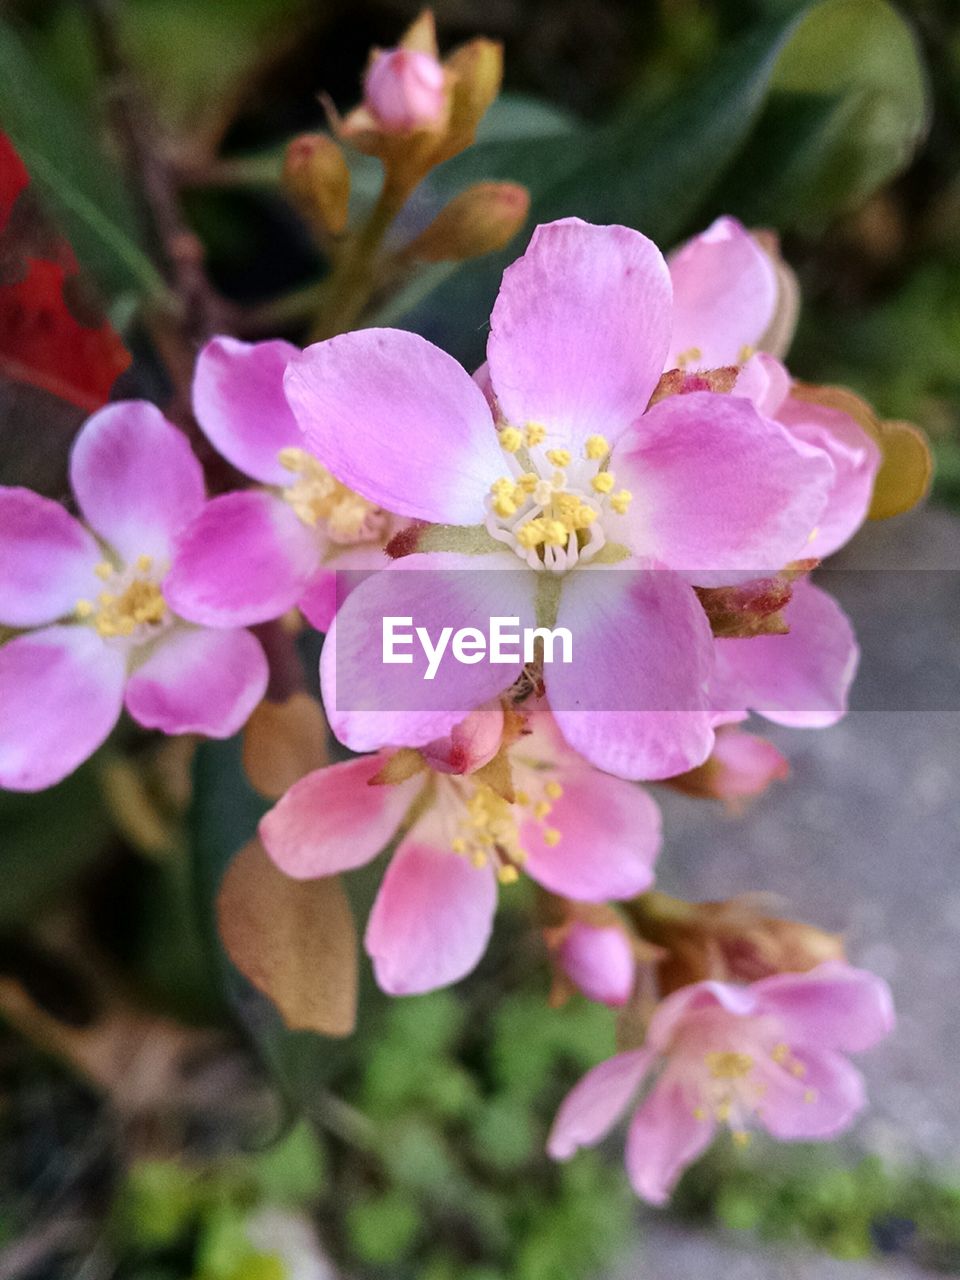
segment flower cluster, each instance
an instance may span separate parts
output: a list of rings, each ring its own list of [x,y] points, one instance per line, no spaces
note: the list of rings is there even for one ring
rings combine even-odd
[[[725,1122],[741,1142],[754,1125],[783,1139],[831,1137],[863,1106],[863,1083],[843,1054],[872,1046],[893,1024],[889,994],[882,981],[847,965],[834,939],[727,904],[679,907],[651,891],[663,834],[651,781],[739,804],[788,772],[777,748],[739,728],[751,711],[784,726],[823,727],[841,718],[858,659],[855,637],[839,606],[808,578],[816,564],[847,541],[866,517],[882,455],[874,438],[836,399],[795,383],[782,361],[795,309],[795,286],[773,247],[725,217],[667,258],[639,231],[566,219],[536,228],[525,253],[506,271],[491,317],[486,363],[472,374],[420,335],[391,328],[342,331],[306,347],[217,336],[199,352],[192,389],[195,426],[242,481],[212,496],[187,437],[148,402],[116,402],[90,417],[75,440],[69,468],[77,515],[23,488],[0,489],[0,786],[33,791],[59,782],[102,744],[124,710],[147,730],[221,738],[237,734],[267,693],[271,666],[255,625],[310,626],[325,634],[319,677],[331,731],[356,756],[300,776],[261,821],[259,839],[279,870],[298,881],[349,873],[393,849],[365,930],[377,982],[397,996],[456,982],[477,965],[491,936],[499,887],[530,877],[558,1002],[575,991],[622,1010],[632,1047],[592,1071],[563,1103],[548,1145],[557,1159],[601,1138],[638,1094],[626,1158],[636,1192],[657,1204]],[[477,41],[440,64],[430,23],[418,23],[400,48],[373,56],[362,106],[334,126],[340,138],[382,158],[390,199],[467,142],[499,79],[493,47]],[[433,632],[502,615],[540,635],[540,649],[515,661],[446,663],[426,688],[414,662],[382,662],[381,621],[401,616]],[[334,239],[343,229],[350,180],[330,139],[291,149],[285,178]],[[476,191],[420,244],[421,258],[456,240],[490,194]],[[577,640],[576,662],[548,663],[542,636],[561,627]]]

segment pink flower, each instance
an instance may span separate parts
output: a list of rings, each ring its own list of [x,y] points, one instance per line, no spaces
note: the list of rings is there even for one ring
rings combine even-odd
[[[626,1004],[633,990],[636,971],[636,963],[631,943],[624,930],[613,925],[599,927],[582,920],[574,920],[566,930],[555,952],[555,959],[569,979],[588,999],[616,1007]]]
[[[301,433],[283,395],[283,372],[298,349],[280,340],[250,344],[219,336],[205,345],[198,358],[193,387],[194,412],[200,427],[220,454],[246,475],[267,487],[233,492],[209,501],[182,535],[164,591],[174,609],[195,622],[216,627],[254,624],[277,618],[296,605],[321,632],[327,630],[335,608],[335,569],[372,569],[386,563],[382,546],[401,524],[339,483],[304,447]]]
[[[581,1146],[594,1145],[608,1133],[644,1085],[650,1084],[633,1116],[627,1138],[626,1161],[628,1175],[637,1194],[654,1204],[664,1204],[683,1169],[702,1153],[714,1137],[718,1123],[728,1123],[741,1141],[755,1124],[780,1140],[829,1139],[848,1127],[865,1104],[863,1079],[844,1054],[869,1049],[892,1030],[894,1017],[889,987],[879,977],[841,962],[826,962],[804,974],[784,973],[744,986],[708,981],[683,987],[666,998],[653,1014],[644,1046],[604,1061],[581,1080],[562,1103],[547,1144],[554,1159],[566,1160]]]
[[[676,252],[669,258],[674,300],[674,328],[667,368],[707,369],[729,365],[743,365],[734,393],[750,397],[761,413],[782,423],[797,439],[827,452],[836,473],[814,537],[796,550],[797,556],[825,557],[842,546],[865,521],[881,456],[876,444],[851,417],[841,411],[812,404],[792,395],[792,378],[765,343],[775,324],[780,288],[774,263],[753,237],[734,218],[722,217]]]
[[[740,720],[749,709],[778,724],[798,728],[823,728],[835,724],[846,714],[848,694],[859,663],[859,648],[849,619],[831,596],[804,578],[793,583],[793,596],[783,612],[788,633],[716,640],[716,662],[709,693],[720,721]]]
[[[437,677],[432,706],[414,703],[410,668],[384,668],[380,658],[380,617],[409,614],[430,630],[498,615],[565,627],[575,636],[579,660],[550,668],[546,683],[553,714],[569,743],[605,771],[630,778],[664,778],[702,762],[712,747],[712,721],[705,690],[713,659],[713,636],[690,584],[738,581],[795,558],[820,518],[834,471],[829,459],[758,413],[745,398],[701,392],[670,397],[646,410],[668,354],[672,319],[671,285],[665,262],[651,240],[622,226],[596,227],[570,218],[538,228],[525,255],[507,271],[493,312],[484,391],[448,356],[415,334],[377,329],[337,336],[292,359],[285,379],[289,402],[307,440],[331,472],[370,501],[416,520],[470,529],[448,543],[454,551],[411,554],[360,585],[340,611],[325,645],[321,668],[325,699],[335,733],[357,751],[403,741],[416,747],[444,734],[472,708],[497,695],[519,675],[521,667],[452,664]]]
[[[326,876],[367,864],[399,834],[399,840],[370,915],[365,940],[381,988],[396,995],[420,993],[458,980],[475,966],[487,946],[496,906],[497,882],[511,883],[522,869],[549,891],[591,903],[634,896],[649,886],[661,840],[658,808],[643,790],[592,769],[564,744],[546,715],[537,715],[532,733],[520,737],[508,750],[515,798],[511,804],[481,771],[495,753],[504,722],[500,707],[478,710],[454,734],[456,748],[433,744],[418,761],[413,753],[388,750],[316,771],[297,783],[265,817],[259,830],[264,846],[283,872],[299,879]],[[458,759],[458,772],[449,770],[452,754]]]
[[[0,623],[26,631],[0,647],[0,785],[15,790],[40,790],[66,777],[106,739],[124,706],[141,725],[168,733],[198,732],[214,738],[235,734],[264,694],[269,671],[259,641],[243,629],[207,630],[188,625],[175,615],[165,594],[165,579],[179,533],[204,506],[203,473],[184,436],[150,403],[134,401],[109,405],[88,419],[74,443],[70,466],[72,488],[86,526],[49,500],[23,488],[0,488]]]
[[[413,49],[397,48],[375,53],[364,82],[364,104],[379,126],[389,132],[407,133],[439,125],[444,119],[447,108],[446,74],[439,61],[428,53]]]

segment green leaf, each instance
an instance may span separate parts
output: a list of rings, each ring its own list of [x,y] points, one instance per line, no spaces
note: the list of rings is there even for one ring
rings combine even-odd
[[[90,762],[57,786],[37,795],[0,792],[0,826],[3,830],[4,891],[0,899],[0,930],[21,925],[34,917],[43,904],[63,891],[99,854],[110,835],[110,826],[97,783],[97,765]]]
[[[118,175],[104,155],[94,131],[87,128],[81,114],[54,90],[12,27],[0,19],[0,126],[11,138],[41,195],[48,200],[79,260],[111,297],[131,290],[141,295],[160,295],[167,286],[139,245],[136,218]]]
[[[515,180],[528,186],[533,196],[529,226],[572,214],[597,223],[614,222],[635,226],[666,246],[724,209],[753,218],[757,191],[772,177],[755,173],[767,153],[770,113],[781,124],[767,167],[788,175],[778,209],[768,204],[769,220],[789,224],[798,183],[822,183],[824,211],[836,211],[842,200],[861,198],[904,163],[924,130],[926,108],[923,74],[909,28],[883,0],[823,0],[796,13],[773,17],[724,50],[714,64],[670,98],[652,107],[646,99],[634,100],[609,124],[568,135],[480,143],[444,166],[433,178],[434,193],[447,198],[470,182],[484,179]],[[520,238],[501,253],[468,263],[439,281],[428,297],[413,302],[403,324],[435,339],[470,366],[482,361],[488,317],[504,267],[523,250]],[[742,178],[719,201],[718,188],[735,164]],[[808,187],[801,209],[820,208],[820,188]],[[829,59],[817,56],[824,46],[832,49]],[[804,111],[792,111],[800,95]]]

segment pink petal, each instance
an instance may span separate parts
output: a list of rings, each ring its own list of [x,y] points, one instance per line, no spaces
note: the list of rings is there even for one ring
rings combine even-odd
[[[302,445],[301,434],[284,394],[283,377],[288,363],[299,349],[284,341],[272,340],[251,344],[219,335],[207,343],[198,356],[193,383],[193,409],[200,427],[220,454],[246,475],[267,484],[284,485],[290,482],[290,473],[279,464],[278,455],[283,448]]]
[[[717,640],[716,670],[710,693],[718,709],[734,711],[746,706],[776,723],[793,727],[820,728],[834,724],[846,714],[848,692],[856,671],[860,652],[849,620],[833,598],[804,578],[793,584],[793,596],[783,615],[790,629],[788,634]]]
[[[567,1160],[581,1147],[594,1145],[607,1135],[624,1113],[639,1088],[653,1061],[653,1056],[648,1049],[636,1049],[615,1056],[602,1062],[587,1073],[563,1100],[547,1140],[547,1152],[554,1160]]]
[[[356,752],[388,745],[424,746],[447,733],[472,710],[496,697],[512,684],[522,668],[522,660],[515,663],[463,665],[447,650],[432,681],[424,680],[427,662],[417,639],[403,651],[415,659],[409,666],[383,663],[383,618],[413,618],[412,627],[425,627],[434,643],[443,628],[477,627],[486,633],[491,616],[519,617],[519,627],[533,626],[536,575],[527,568],[513,569],[511,555],[472,556],[444,553],[408,555],[362,581],[342,604],[324,643],[320,665],[323,696],[331,727],[338,738]]]
[[[790,398],[776,415],[795,437],[823,450],[834,464],[835,476],[816,533],[804,554],[821,558],[831,554],[848,541],[866,519],[881,458],[879,447],[853,419],[843,412],[806,403]]]
[[[309,446],[339,480],[369,500],[396,514],[442,523],[475,524],[485,519],[484,499],[493,481],[506,472],[489,407],[479,387],[454,359],[416,334],[393,329],[368,329],[339,336],[309,347],[290,362],[285,382],[289,403]]]
[[[155,405],[145,401],[126,401],[108,405],[88,419],[74,443],[70,461],[71,484],[86,522],[129,563],[144,554],[168,562],[175,537],[199,511],[204,501],[204,474],[184,435],[169,423]]]
[[[780,360],[765,352],[758,352],[749,359],[740,370],[735,383],[735,394],[750,399],[763,417],[779,419],[779,412],[791,390],[792,381],[789,373]]]
[[[646,791],[633,784],[583,766],[574,772],[562,774],[563,794],[553,803],[545,825],[530,818],[521,829],[521,843],[529,856],[523,868],[539,883],[552,892],[578,900],[595,902],[633,897],[649,888],[653,881],[653,867],[661,846],[661,821],[658,807]],[[544,839],[544,830],[559,832],[559,842],[551,848]]]
[[[748,1018],[756,1013],[757,1003],[754,988],[711,980],[694,983],[680,988],[662,1000],[655,1010],[648,1028],[647,1043],[661,1052],[667,1052],[675,1035],[686,1023],[706,1016],[712,1020],[717,1010],[736,1018]]]
[[[297,603],[300,610],[313,627],[324,633],[329,630],[337,609],[339,588],[340,602],[349,594],[351,575],[360,571],[374,571],[388,567],[391,562],[379,543],[369,542],[343,548],[328,547],[330,556],[309,582]]]
[[[568,743],[601,770],[630,779],[656,779],[675,775],[703,762],[711,750],[713,735],[704,689],[711,668],[714,643],[707,620],[692,589],[677,574],[657,569],[601,569],[597,567],[571,572],[563,583],[557,624],[568,627],[575,638],[573,664],[552,664],[547,673],[547,691],[554,717]]]
[[[478,869],[466,858],[453,853],[443,844],[443,834],[432,815],[425,816],[403,841],[390,863],[368,921],[365,943],[380,988],[392,995],[419,994],[456,982],[476,966],[487,946],[492,929],[497,894],[495,877],[491,865]]]
[[[754,985],[759,1010],[777,1017],[783,1025],[783,1039],[792,1046],[806,1045],[855,1052],[871,1048],[893,1030],[895,1019],[891,992],[885,980],[868,971],[854,968],[840,962],[827,962],[804,974],[784,973],[764,979]]]
[[[748,400],[732,395],[696,392],[667,398],[651,408],[615,451],[612,465],[618,480],[634,494],[628,519],[634,553],[654,558],[700,585],[717,585],[718,570],[727,575],[721,582],[764,575],[803,555],[822,512],[835,471],[823,451],[804,444],[772,420],[761,418]]]
[[[199,733],[212,738],[228,738],[238,731],[264,696],[269,675],[266,657],[255,636],[244,630],[213,630],[178,627],[163,637],[128,682],[125,705],[132,716],[146,728],[158,729],[167,734]]]
[[[269,492],[252,490],[232,492],[209,501],[178,539],[172,568],[163,585],[164,595],[176,613],[196,623],[216,627],[241,626],[276,619],[296,605],[317,569],[322,548],[317,532],[301,522],[289,505]]]
[[[631,944],[622,930],[614,926],[599,928],[575,920],[557,951],[557,958],[567,976],[588,999],[616,1007],[624,1005],[632,994],[635,978],[636,964]]]
[[[666,368],[676,367],[681,356],[696,348],[700,355],[688,357],[689,367],[707,369],[744,362],[746,349],[757,347],[773,318],[779,290],[773,263],[743,226],[733,217],[719,217],[707,230],[690,240],[668,259],[674,299],[673,334]]]
[[[651,1204],[660,1205],[665,1203],[684,1169],[699,1157],[711,1142],[715,1132],[713,1120],[696,1118],[697,1101],[680,1082],[668,1074],[657,1083],[633,1117],[627,1136],[625,1162],[630,1181],[636,1193]]]
[[[353,869],[371,861],[394,837],[415,796],[424,784],[424,773],[397,785],[370,785],[371,779],[383,769],[387,756],[379,754],[338,763],[311,773],[296,783],[261,821],[259,832],[265,848],[282,872],[299,879],[322,877]]]
[[[802,1079],[773,1064],[760,1074],[765,1090],[759,1114],[760,1121],[770,1134],[782,1140],[824,1139],[833,1137],[847,1129],[866,1103],[863,1079],[858,1070],[840,1054],[828,1049],[791,1049],[791,1055],[803,1070]]]
[[[500,748],[504,725],[504,713],[502,704],[499,702],[472,712],[446,736],[427,744],[421,752],[429,765],[436,772],[454,774],[466,774],[481,768],[495,756]]]
[[[593,226],[573,217],[538,227],[524,255],[506,270],[492,316],[487,352],[491,379],[504,416],[519,427],[536,420],[548,427],[547,443],[581,443],[589,434],[600,433],[612,442],[642,413],[663,369],[671,326],[671,290],[667,267],[656,245],[640,233],[621,226]]]
[[[102,558],[97,543],[83,527],[58,504],[27,489],[0,487],[0,621],[15,628],[37,626],[71,614],[79,598],[89,597],[97,584],[93,568]]]
[[[122,706],[126,662],[122,650],[105,643],[92,629],[84,626],[55,626],[13,639],[0,648],[0,786],[13,790],[34,792],[53,785],[68,775],[101,745],[117,722]]]
[[[769,741],[758,736],[730,727],[717,732],[713,751],[705,767],[710,772],[705,782],[711,796],[728,801],[734,801],[758,795],[764,791],[772,781],[785,779],[789,773],[789,764],[785,756]]]

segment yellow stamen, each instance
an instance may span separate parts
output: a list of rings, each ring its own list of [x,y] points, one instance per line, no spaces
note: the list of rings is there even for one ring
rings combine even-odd
[[[617,513],[621,515],[625,514],[632,500],[633,494],[629,491],[625,489],[612,494],[609,500],[610,507]]]
[[[516,427],[508,426],[500,431],[499,436],[499,442],[501,447],[508,453],[515,453],[522,445],[524,441],[522,433]]]
[[[544,424],[535,421],[527,422],[526,429],[526,442],[528,446],[534,447],[542,443],[545,438],[547,433]]]
[[[554,847],[559,844],[561,837],[561,832],[555,828],[548,828],[543,831],[543,839],[545,844],[549,847]]]
[[[544,787],[545,794],[552,799],[557,799],[561,797],[563,793],[563,788],[561,784],[554,780],[549,780]]]
[[[105,560],[98,563],[94,569],[96,576],[105,581],[111,577],[114,571],[113,566]]]
[[[153,559],[150,555],[142,554],[136,559],[136,568],[139,573],[149,573],[153,566]]]
[[[85,619],[91,617],[95,611],[95,607],[92,601],[85,599],[81,599],[76,602],[75,612],[79,619]]]
[[[516,867],[508,863],[500,866],[497,871],[497,878],[501,884],[506,885],[515,883],[519,878],[519,873]]]
[[[595,434],[588,437],[585,443],[585,458],[589,460],[599,461],[605,457],[610,451],[610,447],[608,442],[605,437],[599,434]]]
[[[810,1105],[816,1103],[818,1096],[816,1089],[807,1089],[804,1094],[804,1098],[803,1099],[805,1104]]]
[[[534,807],[534,816],[538,819],[542,819],[548,816],[552,809],[552,805],[546,800],[541,800]]]
[[[711,1075],[715,1079],[721,1080],[742,1078],[748,1074],[753,1066],[754,1059],[748,1054],[730,1051],[712,1052],[706,1055],[706,1062]]]
[[[614,474],[608,471],[604,471],[599,473],[592,479],[591,484],[595,491],[601,494],[609,494],[613,489],[615,482]]]
[[[569,451],[565,449],[552,449],[547,451],[546,456],[549,462],[553,465],[559,468],[565,468],[571,463],[571,455]]]
[[[742,1148],[749,1145],[751,1138],[749,1133],[743,1130],[733,1130],[732,1135],[733,1141],[737,1146]]]

